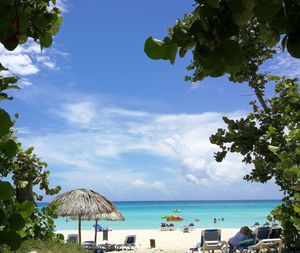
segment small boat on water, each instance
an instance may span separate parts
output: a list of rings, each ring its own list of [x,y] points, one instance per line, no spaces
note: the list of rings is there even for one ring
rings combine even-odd
[[[161,219],[166,219],[168,221],[174,221],[174,222],[178,221],[182,221],[184,219],[182,217],[171,215],[166,215],[161,217],[163,218]]]
[[[172,212],[181,212],[183,211],[179,209],[176,209],[172,210]]]
[[[178,216],[176,217],[177,216],[173,217],[167,218],[167,221],[178,222],[178,221],[182,221],[183,219],[183,218]]]

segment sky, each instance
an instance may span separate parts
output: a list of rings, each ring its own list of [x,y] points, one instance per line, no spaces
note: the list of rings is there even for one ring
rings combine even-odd
[[[219,128],[224,127],[222,116],[237,118],[244,116],[250,111],[249,101],[254,99],[253,92],[244,84],[232,84],[224,77],[214,79],[210,78],[195,84],[184,81],[184,76],[189,74],[185,69],[191,58],[177,59],[173,66],[167,61],[154,61],[148,58],[143,51],[144,43],[149,36],[163,38],[167,32],[167,28],[173,25],[177,19],[193,9],[193,1],[167,0],[161,1],[157,0],[147,1],[142,0],[102,1],[97,0],[81,1],[59,0],[58,4],[63,13],[64,22],[51,47],[40,52],[40,46],[31,40],[9,53],[0,44],[0,62],[21,78],[19,84],[23,89],[12,93],[14,100],[2,104],[12,115],[18,112],[21,117],[16,122],[17,134],[24,148],[34,146],[36,154],[46,162],[50,171],[50,185],[54,186],[58,185],[62,186],[62,192],[78,188],[87,188],[95,190],[112,200],[205,200],[248,199],[277,199],[281,197],[281,193],[273,181],[266,184],[248,183],[241,178],[252,169],[241,163],[241,156],[234,154],[229,155],[223,163],[214,162],[213,153],[219,149],[209,142],[209,136]],[[300,71],[300,61],[291,58],[285,53],[279,53],[275,58],[264,65],[263,70],[274,73],[292,76]],[[54,197],[46,197],[46,202]]]

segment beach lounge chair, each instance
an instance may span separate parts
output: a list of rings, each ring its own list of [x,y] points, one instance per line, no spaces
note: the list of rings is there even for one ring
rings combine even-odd
[[[106,243],[104,244],[99,244],[94,251],[94,253],[100,253],[113,251],[117,250],[117,244],[114,244]]]
[[[184,233],[189,233],[190,231],[189,227],[187,226],[186,226],[182,227],[183,234]]]
[[[256,238],[257,242],[258,242],[264,239],[268,239],[269,237],[269,235],[271,231],[271,227],[268,226],[264,227],[266,226],[262,227],[258,227],[256,231],[255,230]]]
[[[78,234],[68,234],[66,242],[77,243],[79,242],[79,238]]]
[[[207,252],[222,251],[222,252],[228,249],[228,243],[225,241],[221,241],[221,230],[219,229],[205,229],[207,230],[203,230],[201,234],[201,242],[196,244],[198,245],[194,248],[190,248],[189,251],[190,252]]]
[[[281,253],[282,251],[282,245],[283,243],[281,239],[277,238],[275,239],[264,239],[260,241],[256,244],[250,247],[249,246],[249,251],[254,253],[258,253],[269,252],[272,250],[276,252]]]
[[[272,227],[272,229],[270,233],[268,238],[271,239],[273,239],[280,238],[282,230],[283,229],[279,227],[275,228]]]
[[[172,222],[170,225],[169,223],[169,231],[174,231],[175,230],[175,226]]]
[[[161,222],[160,231],[168,231],[169,229],[169,228],[168,224],[162,223]]]
[[[194,231],[195,230],[195,226],[194,223],[190,223],[188,227],[189,227],[189,231]]]
[[[249,250],[249,247],[253,245],[256,239],[255,237],[251,239],[247,239],[245,240],[240,242],[238,246],[234,247],[234,248],[229,250],[229,253],[249,253],[248,248]]]
[[[116,245],[116,250],[118,250],[118,251],[126,249],[131,250],[136,248],[136,235],[127,235],[125,239],[124,244],[122,244]]]
[[[84,249],[89,250],[93,250],[97,247],[96,246],[94,241],[84,241],[82,244]]]

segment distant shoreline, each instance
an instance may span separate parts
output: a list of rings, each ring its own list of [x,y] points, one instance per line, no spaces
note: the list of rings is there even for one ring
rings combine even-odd
[[[248,199],[250,200],[244,199],[240,199],[242,200],[236,199],[238,200],[232,199],[229,199],[225,200],[110,200],[113,202],[119,203],[123,203],[142,202],[255,202],[262,201],[260,202],[271,201],[281,201],[281,199]],[[51,201],[42,201],[40,202],[36,202],[39,204],[47,204]]]

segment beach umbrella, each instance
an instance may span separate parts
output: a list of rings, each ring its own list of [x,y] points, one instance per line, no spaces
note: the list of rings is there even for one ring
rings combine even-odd
[[[79,244],[81,244],[81,220],[96,220],[95,233],[95,243],[96,245],[97,229],[97,224],[98,220],[119,220],[124,221],[125,219],[123,216],[114,205],[114,204],[103,196],[96,192],[92,190],[84,189],[77,189],[62,194],[56,197],[49,205],[56,204],[57,206],[57,214],[60,216],[68,216],[73,219],[78,219],[78,224]]]

